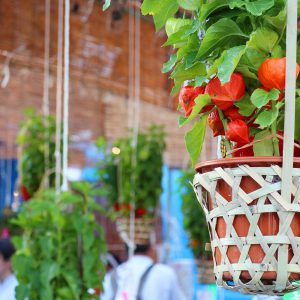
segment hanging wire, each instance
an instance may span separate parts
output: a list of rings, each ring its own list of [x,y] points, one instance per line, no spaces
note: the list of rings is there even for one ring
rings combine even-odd
[[[61,191],[61,151],[60,153],[61,147],[61,125],[62,111],[61,113],[62,107],[62,84],[63,80],[62,76],[63,66],[63,0],[58,0],[58,32],[57,55],[57,75],[56,98],[56,127],[55,150],[56,165],[55,170],[55,183],[56,195],[59,195]]]
[[[128,246],[129,250],[129,258],[134,255],[135,243],[135,205],[134,200],[136,196],[136,182],[137,178],[134,176],[137,163],[137,152],[138,138],[140,118],[140,13],[139,9],[135,9],[129,5],[129,67],[129,92],[128,115],[128,127],[132,129],[132,156],[131,160],[133,172],[131,179],[132,183],[131,188],[131,205],[132,207],[130,213],[130,242]]]
[[[47,123],[47,118],[49,115],[49,93],[50,71],[50,29],[51,7],[51,0],[45,0],[45,26],[44,49],[44,72],[43,95],[43,106],[44,124],[46,127]],[[44,169],[45,175],[49,168],[49,141],[50,135],[49,130],[45,133],[45,158],[44,156],[45,164],[45,171]],[[44,183],[46,189],[49,188],[49,178],[50,177],[46,176]]]
[[[68,188],[67,176],[68,166],[68,144],[69,122],[69,62],[70,28],[70,0],[65,0],[65,23],[64,30],[65,28],[64,34],[65,32],[64,41],[64,77],[63,100],[63,125],[64,123],[63,130],[63,177],[62,190],[67,192]]]

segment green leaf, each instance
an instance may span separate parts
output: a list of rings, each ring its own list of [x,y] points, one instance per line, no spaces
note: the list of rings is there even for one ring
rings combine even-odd
[[[255,16],[260,16],[266,11],[274,6],[274,0],[259,0],[251,2],[250,2],[247,0],[230,0],[230,8],[232,8],[232,9],[237,7],[240,8],[244,6],[245,6],[246,10]]]
[[[207,77],[208,76],[196,76],[195,79],[195,87],[197,87],[202,86],[205,81],[206,81]]]
[[[177,61],[177,53],[171,55],[169,60],[165,63],[164,64],[162,69],[162,73],[168,73],[175,65]]]
[[[239,113],[244,116],[249,117],[253,113],[256,108],[252,103],[248,94],[247,94],[240,100],[235,102],[234,105],[239,108]]]
[[[271,134],[272,133],[268,130],[265,130],[260,132],[255,135],[254,142],[259,140],[263,140],[254,144],[253,147],[255,157],[256,156],[273,156],[273,143],[271,138],[266,139],[266,137],[270,136]]]
[[[165,1],[157,0],[144,0],[141,7],[142,14],[145,15],[150,14],[148,15],[153,15],[155,25],[156,29],[157,30],[161,29],[169,18],[174,16],[174,15],[178,10],[179,6],[177,2],[173,0],[163,0]]]
[[[202,94],[198,96],[197,96],[194,101],[195,101],[195,105],[193,108],[192,112],[188,118],[186,118],[186,120],[180,124],[180,128],[181,127],[185,125],[191,121],[197,116],[198,116],[200,112],[207,104],[211,103],[211,99],[209,95],[207,94]]]
[[[241,72],[244,76],[250,78],[254,79],[258,79],[256,75],[261,63],[266,59],[267,55],[253,48],[247,48],[245,53],[242,57],[237,67],[237,71]]]
[[[259,125],[263,128],[265,128],[269,126],[277,119],[279,112],[278,108],[276,107],[274,108],[269,110],[265,110],[260,113],[259,114],[255,121],[255,123]]]
[[[187,10],[196,10],[201,6],[201,2],[203,1],[200,0],[177,0],[178,4],[183,8]]]
[[[239,62],[242,56],[245,52],[245,50],[246,46],[242,45],[243,46],[237,46],[224,51],[223,61],[219,64],[218,69],[218,77],[220,80],[222,84],[224,84],[230,80],[231,76]]]
[[[165,28],[168,37],[169,37],[173,34],[177,32],[181,27],[189,25],[191,26],[192,24],[192,20],[188,19],[174,18],[169,18],[166,23]]]
[[[276,89],[272,89],[271,91],[267,91],[259,88],[254,91],[251,96],[251,102],[258,108],[260,108],[266,105],[270,100],[275,101],[277,100],[280,94],[280,91]]]
[[[164,46],[171,46],[171,45],[176,48],[179,48],[185,45],[185,44],[188,40],[187,36],[185,36],[186,31],[191,27],[189,25],[185,25],[181,27],[175,32],[170,35],[167,40],[163,45]]]
[[[200,46],[197,56],[197,58],[202,59],[208,56],[215,50],[224,45],[228,45],[228,43],[233,42],[237,43],[237,38],[241,38],[248,39],[248,36],[245,35],[234,21],[229,19],[225,18],[218,21],[209,27]]]
[[[228,6],[228,2],[223,0],[216,0],[212,1],[208,2],[210,3],[203,4],[201,8],[200,21],[204,21],[213,13],[217,10]]]
[[[185,138],[186,147],[193,165],[195,165],[196,164],[201,153],[204,140],[205,136],[206,127],[207,115],[203,115],[199,121],[195,122],[194,126],[191,130],[186,133]]]
[[[271,53],[273,49],[277,43],[279,37],[277,33],[274,31],[270,29],[264,27],[260,28],[259,28],[251,34],[249,42],[247,42],[247,47],[256,49],[256,50],[265,52],[266,53]]]
[[[109,5],[110,7],[111,1],[112,0],[105,0],[105,2],[103,6],[103,10],[104,12],[107,8],[108,10]]]
[[[179,89],[180,87],[180,86],[185,80],[189,80],[193,79],[197,76],[199,75],[203,75],[206,73],[206,69],[204,64],[200,63],[197,63],[192,67],[188,69],[185,69],[185,67],[184,62],[181,62],[177,64],[171,75],[171,79],[172,77],[175,81],[177,87],[179,84]]]
[[[265,21],[269,24],[276,28],[277,30],[282,31],[285,27],[285,26],[287,19],[287,12],[285,7],[284,9],[279,12],[278,15],[274,16],[265,15],[264,18]]]
[[[182,126],[186,121],[188,119],[182,116],[179,116],[178,123],[180,128],[181,126],[182,128]]]

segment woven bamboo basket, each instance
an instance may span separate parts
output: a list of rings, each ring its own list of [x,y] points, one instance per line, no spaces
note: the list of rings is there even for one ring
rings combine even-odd
[[[133,226],[134,230],[134,244],[137,245],[148,245],[150,242],[152,232],[153,234],[154,228],[154,220],[150,218],[136,218],[135,217]],[[131,234],[130,236],[131,227],[130,218],[128,217],[121,217],[117,219],[116,223],[116,227],[120,237],[125,243],[129,243],[131,240]]]
[[[198,282],[207,284],[211,284],[215,283],[214,264],[213,260],[199,259],[196,260],[196,261],[198,272]]]
[[[294,167],[291,171],[293,176],[292,197],[292,202],[287,202],[281,195],[281,188],[282,158],[268,157],[252,157],[250,158],[240,158],[222,159],[203,163],[197,166],[198,172],[195,176],[193,184],[198,199],[205,213],[211,237],[211,246],[214,258],[214,271],[218,285],[226,288],[240,291],[246,293],[280,295],[300,287],[300,259],[300,159],[294,159]]]

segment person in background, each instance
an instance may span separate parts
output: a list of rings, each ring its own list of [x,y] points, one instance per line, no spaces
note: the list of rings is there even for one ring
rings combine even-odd
[[[11,242],[9,238],[0,238],[0,300],[15,300],[15,289],[18,284],[17,280],[15,276],[12,272],[11,262],[11,258],[15,251],[14,247]]]
[[[156,258],[155,251],[151,245],[137,245],[133,257],[126,262],[117,267],[116,269],[105,276],[104,283],[104,291],[100,298],[102,300],[187,300],[181,290],[175,273],[171,267],[161,264],[156,264],[155,262]]]

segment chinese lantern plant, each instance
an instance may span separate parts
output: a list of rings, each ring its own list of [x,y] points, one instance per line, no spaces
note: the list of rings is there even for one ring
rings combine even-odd
[[[158,204],[162,189],[161,187],[163,160],[163,153],[165,148],[164,133],[161,127],[157,126],[151,126],[147,132],[138,134],[136,149],[134,151],[134,137],[132,133],[127,137],[116,140],[112,145],[108,145],[101,137],[98,142],[98,146],[105,154],[105,158],[99,167],[100,182],[102,182],[109,204],[119,215],[125,216],[129,216],[134,206],[135,212],[135,217],[153,217]]]
[[[55,176],[53,170],[55,166],[55,135],[56,129],[55,118],[50,115],[45,117],[32,109],[27,109],[25,112],[25,120],[21,123],[19,132],[17,138],[17,143],[19,147],[18,159],[19,181],[20,191],[24,200],[26,201],[32,197],[37,192],[41,185],[45,175],[49,176],[49,187],[53,187],[54,185]],[[48,165],[46,165],[45,153],[46,153],[47,144],[49,148],[48,159]],[[45,174],[48,170],[51,174]]]
[[[171,72],[170,76],[174,81],[173,93],[179,92],[179,105],[184,113],[178,121],[181,127],[193,120],[193,128],[187,132],[185,137],[187,149],[194,165],[198,160],[205,136],[207,123],[211,129],[214,136],[224,135],[227,156],[282,156],[279,145],[282,140],[284,106],[285,100],[285,72],[286,64],[285,51],[286,3],[281,0],[251,1],[239,1],[235,0],[225,1],[216,0],[206,1],[165,0],[158,3],[148,0],[144,0],[141,13],[153,15],[155,24],[157,29],[164,27],[168,37],[165,46],[173,46],[174,51],[169,60],[163,67],[163,72]],[[300,142],[300,123],[296,122],[295,143]],[[296,120],[300,115],[300,97],[296,101],[297,113]],[[182,17],[175,17],[177,10],[186,11]],[[299,66],[295,72],[299,74]]]
[[[179,93],[179,106],[182,112],[179,122],[180,127],[192,122],[192,129],[188,129],[184,139],[193,165],[197,164],[208,124],[214,137],[222,136],[223,154],[226,158],[198,164],[196,168],[198,172],[194,180],[194,188],[206,214],[211,236],[217,283],[225,287],[249,293],[276,294],[280,295],[299,287],[300,270],[292,266],[299,256],[299,250],[293,246],[295,240],[300,236],[298,207],[298,184],[295,188],[297,193],[291,196],[297,208],[290,207],[290,202],[284,198],[281,189],[281,172],[283,148],[285,96],[287,1],[281,0],[205,0],[201,1],[173,0],[156,1],[152,0],[144,0],[141,8],[143,14],[152,15],[157,30],[164,28],[168,37],[164,45],[173,47],[173,53],[163,67],[163,72],[171,72],[170,76],[174,83],[173,93]],[[296,74],[297,83],[294,156],[299,156],[300,129],[299,64],[295,70],[287,70]],[[295,173],[299,171],[300,159],[294,158]],[[279,245],[278,240],[281,233],[288,243]],[[299,181],[299,176],[293,174],[293,182]],[[288,270],[283,274],[278,267]],[[300,60],[298,48],[298,64]],[[288,1],[291,5],[296,2]]]
[[[181,195],[182,199],[182,211],[184,215],[184,227],[188,234],[189,240],[189,244],[194,254],[195,258],[200,259],[210,259],[212,253],[205,251],[205,245],[210,239],[209,233],[206,224],[206,219],[204,214],[196,199],[196,197],[190,182],[192,181],[194,173],[193,169],[188,169],[183,171],[181,176],[179,179],[179,191]]]
[[[71,191],[63,192],[58,198],[53,190],[44,190],[40,193],[35,195],[29,202],[24,203],[19,214],[12,222],[22,230],[22,235],[12,238],[17,251],[13,259],[13,268],[19,283],[15,293],[18,300],[37,300],[41,299],[48,300],[55,299],[78,300],[99,298],[90,289],[100,289],[105,273],[105,263],[106,247],[103,229],[96,220],[95,215],[96,210],[103,214],[103,209],[94,200],[95,189],[86,182],[78,182],[73,184]]]

